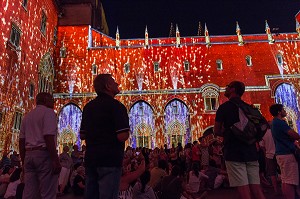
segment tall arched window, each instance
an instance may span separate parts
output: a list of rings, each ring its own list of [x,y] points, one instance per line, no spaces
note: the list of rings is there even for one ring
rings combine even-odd
[[[39,92],[47,92],[52,93],[53,89],[54,70],[52,58],[50,52],[47,52],[42,58],[40,62],[39,69]]]
[[[63,146],[67,144],[70,148],[71,146],[77,144],[80,148],[81,144],[81,141],[79,137],[80,126],[82,118],[82,112],[80,108],[76,105],[72,103],[69,104],[65,105],[61,110],[58,117],[58,136],[59,150],[61,151]]]
[[[152,107],[146,102],[144,101],[138,101],[131,107],[129,115],[129,119],[131,131],[132,133],[130,143],[133,147],[143,147],[154,148],[157,146],[156,139],[154,120],[154,116]]]
[[[278,86],[275,91],[275,102],[278,103],[282,104],[284,105],[287,112],[287,121],[290,126],[295,130],[299,132],[300,128],[300,120],[299,103],[299,99],[298,99],[296,91],[293,85],[285,83],[283,83]]]
[[[176,146],[179,142],[183,145],[191,141],[191,136],[190,121],[189,112],[188,108],[185,103],[178,99],[174,99],[167,104],[164,115],[165,115],[165,142],[169,147],[173,144]]]

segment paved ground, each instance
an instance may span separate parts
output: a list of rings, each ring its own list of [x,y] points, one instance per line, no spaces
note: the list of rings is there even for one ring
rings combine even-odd
[[[238,195],[235,190],[231,188],[226,188],[228,189],[222,189],[209,191],[207,199],[237,199],[239,198]],[[270,188],[264,188],[264,192],[266,197],[266,199],[284,199],[282,198],[284,197],[275,195],[274,191]],[[58,198],[59,199],[83,199],[83,197],[77,197],[75,196],[71,193],[70,193]]]

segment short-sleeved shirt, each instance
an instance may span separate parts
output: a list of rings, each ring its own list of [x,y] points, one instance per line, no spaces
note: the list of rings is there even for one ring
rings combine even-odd
[[[241,103],[245,103],[239,98],[232,98],[228,101],[222,104],[218,109],[216,113],[216,117],[214,121],[222,123],[225,129],[224,135],[223,133],[224,139],[224,158],[226,161],[245,162],[254,161],[258,160],[256,145],[255,143],[250,145],[245,144],[245,143],[240,140],[231,132],[230,128],[234,123],[239,122],[239,116],[238,107],[235,105]]]
[[[46,145],[44,137],[46,135],[52,135],[57,136],[57,118],[55,113],[54,110],[47,107],[43,105],[37,105],[36,108],[29,112],[23,119],[21,125],[20,134],[19,138],[25,138],[25,147],[34,147],[41,146],[46,147]]]
[[[274,139],[276,151],[274,152],[278,155],[283,155],[290,154],[294,153],[295,149],[294,140],[288,135],[288,131],[291,129],[285,121],[277,118],[274,118],[272,122],[272,134]]]
[[[124,153],[125,142],[121,142],[117,139],[117,135],[126,131],[129,131],[129,120],[126,108],[122,103],[107,94],[101,93],[95,99],[91,101],[84,107],[83,112],[81,126],[81,131],[85,131],[86,139],[86,147],[85,160],[86,166],[109,167],[121,167]]]

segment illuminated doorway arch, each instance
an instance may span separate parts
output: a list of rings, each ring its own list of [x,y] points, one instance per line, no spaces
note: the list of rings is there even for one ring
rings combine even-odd
[[[296,131],[299,132],[300,126],[300,118],[299,105],[297,95],[297,93],[293,85],[286,83],[282,83],[276,88],[275,93],[275,102],[284,105],[287,113],[287,117],[286,118],[289,125],[290,126]]]
[[[59,114],[58,121],[58,139],[59,151],[62,151],[62,147],[66,145],[68,145],[71,149],[74,144],[76,144],[80,149],[81,143],[81,141],[79,137],[80,126],[82,117],[82,112],[80,108],[76,105],[72,103],[65,105],[61,110]]]
[[[141,101],[136,102],[131,108],[129,114],[129,121],[130,127],[132,134],[131,134],[129,143],[135,148],[138,147],[143,147],[154,148],[157,146],[156,143],[156,137],[154,125],[154,116],[152,107],[146,102],[141,100]]]
[[[191,142],[190,120],[188,108],[185,103],[177,99],[174,99],[168,103],[165,109],[165,132],[164,139],[165,137],[165,142],[170,148],[173,143],[176,146],[179,142],[183,144],[183,145],[189,142]]]

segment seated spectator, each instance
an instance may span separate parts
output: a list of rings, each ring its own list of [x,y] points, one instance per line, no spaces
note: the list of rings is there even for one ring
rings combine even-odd
[[[183,196],[187,198],[191,198],[191,194],[190,196],[186,191],[186,187],[182,178],[179,177],[180,173],[180,168],[178,165],[174,165],[176,166],[173,166],[171,171],[171,175],[167,176],[165,176],[162,180],[161,185],[156,185],[161,187],[161,191],[162,193],[161,198],[164,199],[179,199]]]
[[[216,189],[220,187],[227,178],[227,182],[228,181],[227,172],[218,168],[214,160],[210,160],[208,169],[205,170],[204,173],[205,174],[209,177],[207,182],[208,188],[212,189]]]
[[[167,171],[168,163],[164,160],[159,160],[158,163],[158,167],[154,167],[151,171],[150,183],[148,184],[153,188],[157,187],[156,186],[164,176],[168,175],[167,174],[166,169]]]
[[[132,199],[133,197],[133,187],[131,184],[134,182],[144,173],[145,169],[145,161],[143,155],[140,153],[138,161],[141,163],[138,166],[135,171],[132,171],[131,168],[131,164],[125,163],[124,162],[122,174],[120,182],[119,195],[119,199]]]
[[[71,167],[73,162],[72,159],[68,153],[69,152],[69,148],[68,146],[64,146],[63,148],[63,152],[59,155],[59,160],[62,167],[59,177],[59,195],[62,195],[68,182],[70,174]]]
[[[200,197],[201,198],[202,193],[204,197],[205,194],[206,195],[204,191],[204,186],[206,183],[205,184],[203,180],[206,179],[207,181],[208,177],[208,176],[201,172],[200,171],[199,166],[197,163],[193,163],[192,166],[192,170],[189,172],[188,177],[188,185],[189,189],[188,192],[194,197],[192,198],[196,198]]]
[[[10,177],[13,172],[14,172],[15,168],[16,167],[12,167],[7,165],[2,171],[2,174],[0,176],[0,198],[3,197],[6,191],[8,185],[10,181]]]
[[[16,168],[18,169],[15,169],[13,173],[11,175],[9,180],[9,184],[8,185],[5,193],[4,198],[7,199],[15,198],[18,185],[21,183],[21,179],[20,178],[22,170],[21,168]]]
[[[75,178],[77,174],[77,168],[82,165],[79,163],[78,163],[73,166],[73,170],[70,176],[70,180],[69,181],[72,188],[73,184]]]
[[[150,180],[150,175],[151,177],[150,171],[146,170],[140,177],[140,181],[139,181],[134,185],[133,190],[133,199],[156,199],[155,193],[154,192],[152,188],[148,184]]]
[[[15,150],[11,156],[10,155],[11,162],[11,166],[18,167],[22,166],[21,165],[21,160],[19,155]]]
[[[83,166],[79,166],[77,169],[77,174],[75,178],[73,183],[73,187],[72,187],[74,195],[84,195],[85,183],[85,168]]]
[[[7,166],[11,166],[11,161],[8,157],[8,153],[5,151],[4,150],[2,158],[0,162],[0,168],[5,168]]]

